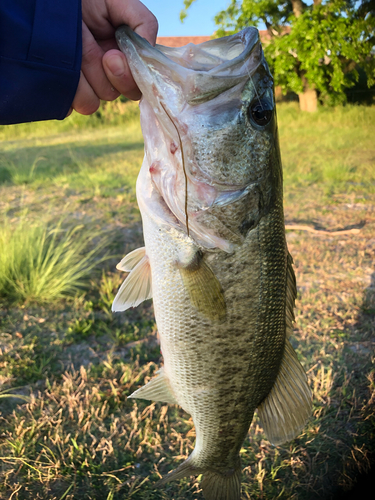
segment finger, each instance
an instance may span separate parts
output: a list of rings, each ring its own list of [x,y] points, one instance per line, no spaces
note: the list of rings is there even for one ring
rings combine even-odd
[[[114,90],[105,73],[102,63],[102,59],[104,52],[98,44],[90,31],[84,22],[82,24],[82,64],[81,69],[86,79],[98,97],[103,100],[110,101],[114,100],[119,96],[119,92]]]
[[[117,0],[107,0],[108,9],[111,22],[113,26],[117,27],[123,24],[127,24],[132,29],[147,40],[153,45],[155,45],[158,28],[158,23],[156,18],[143,3],[138,0],[128,0],[125,2]]]
[[[119,91],[120,93],[133,100],[139,100],[141,96],[141,93],[136,84],[132,76],[125,56],[118,50],[110,50],[103,55],[103,66],[107,76],[113,87]]]
[[[88,115],[93,114],[98,109],[100,105],[100,101],[99,99],[81,71],[81,75],[75,97],[72,104],[72,108],[76,110],[79,114]]]

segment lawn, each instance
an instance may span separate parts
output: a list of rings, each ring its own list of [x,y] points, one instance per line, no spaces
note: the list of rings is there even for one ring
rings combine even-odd
[[[59,500],[149,500],[202,500],[198,480],[185,479],[154,491],[153,483],[187,457],[193,448],[195,436],[191,418],[178,407],[126,399],[128,394],[149,380],[161,362],[151,300],[126,313],[111,314],[110,305],[124,276],[114,267],[125,253],[142,245],[142,228],[135,195],[135,184],[144,152],[137,108],[133,103],[113,103],[90,119],[74,115],[65,121],[0,127],[0,498]],[[368,471],[375,452],[375,375],[374,371],[375,317],[375,149],[373,135],[375,107],[351,106],[320,110],[315,114],[301,114],[293,102],[279,105],[278,113],[281,148],[284,167],[285,216],[287,226],[311,228],[287,230],[288,247],[294,258],[299,293],[292,342],[307,372],[314,395],[313,415],[302,435],[281,447],[270,446],[256,417],[241,452],[243,466],[242,499],[288,499],[303,500],[339,498],[340,492],[351,489],[360,475]]]

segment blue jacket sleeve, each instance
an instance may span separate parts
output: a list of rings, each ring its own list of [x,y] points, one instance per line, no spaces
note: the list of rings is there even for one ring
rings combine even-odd
[[[65,118],[74,98],[80,75],[82,52],[82,34],[81,0],[0,0],[0,124],[4,125],[24,122]]]

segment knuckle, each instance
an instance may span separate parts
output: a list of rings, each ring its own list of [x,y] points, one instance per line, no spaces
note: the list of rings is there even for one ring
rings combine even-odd
[[[147,26],[151,34],[156,35],[158,31],[159,26],[157,18],[151,13],[150,12],[150,17],[147,22]]]
[[[101,55],[100,50],[96,43],[87,43],[82,45],[82,57],[83,61],[87,60],[91,60],[100,58]]]
[[[94,113],[99,109],[100,103],[99,99],[89,99],[91,100],[84,101],[80,101],[75,104],[74,109],[79,113],[83,115],[90,115]]]
[[[108,101],[112,101],[116,99],[120,94],[117,90],[114,90],[114,91],[109,88],[102,91],[98,96],[101,100]]]

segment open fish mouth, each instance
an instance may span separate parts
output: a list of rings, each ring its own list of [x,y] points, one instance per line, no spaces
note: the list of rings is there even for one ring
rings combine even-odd
[[[159,96],[163,95],[165,101],[169,102],[170,93],[165,94],[165,84],[180,84],[184,100],[191,105],[198,104],[211,99],[249,78],[257,69],[260,64],[265,63],[257,29],[249,27],[237,34],[215,40],[210,40],[199,45],[189,44],[183,47],[173,48],[157,45],[153,47],[144,39],[131,30],[128,26],[122,26],[116,32],[116,38],[120,48],[128,58],[134,77],[143,95],[149,100],[150,91],[155,94],[155,88],[150,89],[148,84],[151,74],[155,79],[154,84],[159,92]]]

